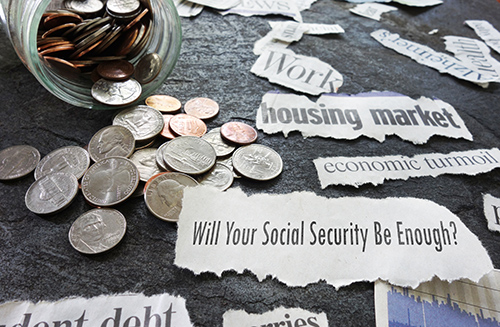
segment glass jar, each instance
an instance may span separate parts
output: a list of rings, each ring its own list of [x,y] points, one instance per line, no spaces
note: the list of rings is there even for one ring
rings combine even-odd
[[[0,0],[1,5],[0,12],[0,18],[18,56],[29,70],[46,89],[62,100],[75,106],[94,109],[116,109],[117,107],[103,104],[95,100],[90,93],[93,83],[88,74],[66,75],[59,72],[50,67],[38,52],[37,39],[39,27],[42,17],[47,8],[58,8],[63,8],[63,0]],[[162,61],[161,69],[157,76],[151,81],[142,85],[142,92],[140,97],[130,105],[141,102],[159,88],[172,71],[178,58],[181,45],[181,23],[175,7],[171,0],[141,0],[141,4],[150,8],[151,16],[149,23],[150,32],[148,41],[140,52],[133,58],[127,58],[133,65],[137,64],[141,57],[147,54],[156,53]]]

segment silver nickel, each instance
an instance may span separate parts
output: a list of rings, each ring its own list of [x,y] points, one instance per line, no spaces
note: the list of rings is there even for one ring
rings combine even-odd
[[[79,188],[77,179],[74,175],[66,172],[57,172],[45,176],[35,181],[28,189],[25,196],[25,203],[27,208],[33,213],[42,215],[47,214],[54,214],[64,209],[69,206],[76,196]]]
[[[234,169],[243,176],[255,180],[264,181],[272,179],[278,176],[282,172],[283,164],[280,155],[272,149],[266,146],[258,144],[253,144],[239,148],[234,152],[232,161]]]
[[[109,250],[117,245],[121,241],[125,234],[126,230],[126,220],[123,214],[117,210],[109,208],[98,208],[86,212],[78,217],[73,223],[69,231],[69,240],[74,249],[85,254],[98,254]]]
[[[162,68],[162,61],[160,56],[156,53],[149,53],[141,58],[141,60],[136,64],[134,76],[141,84],[145,84],[149,83],[155,79],[158,75]]]
[[[170,170],[169,169],[166,165],[163,158],[163,153],[164,149],[168,142],[164,142],[166,143],[161,144],[156,153],[156,162],[159,167],[164,171]]]
[[[35,148],[28,145],[16,145],[4,149],[0,151],[0,180],[11,180],[25,176],[32,172],[36,167],[40,160],[40,152]]]
[[[130,159],[136,166],[139,172],[140,180],[146,182],[152,177],[157,174],[163,172],[158,166],[156,162],[156,156],[157,148],[145,148],[147,149],[142,149],[135,152],[130,158]]]
[[[220,132],[220,128],[214,128],[201,137],[203,139],[210,143],[216,152],[217,157],[224,157],[230,155],[235,149],[235,147],[229,144],[225,141],[222,138]]]
[[[90,203],[97,206],[112,206],[121,203],[131,196],[138,186],[139,180],[139,174],[137,169],[133,162],[126,158],[120,157],[109,157],[101,160],[93,164],[87,171],[83,177],[81,183],[82,192],[86,200]]]
[[[185,174],[172,172],[159,175],[150,181],[146,188],[144,195],[146,205],[150,212],[158,218],[170,222],[177,222],[182,208],[182,201],[184,188],[198,185],[198,182],[193,178]]]
[[[94,83],[91,89],[91,96],[97,101],[104,104],[112,106],[121,106],[131,104],[139,98],[142,92],[142,88],[140,83],[133,79],[126,80],[121,82],[117,81],[112,81],[101,79]]]
[[[203,175],[198,178],[198,182],[202,185],[211,186],[223,191],[229,188],[232,184],[234,180],[233,174],[232,170],[228,167],[220,163],[216,163],[216,164],[210,171]]]
[[[130,157],[133,153],[135,149],[135,140],[134,136],[130,130],[122,126],[116,125],[110,125],[101,129],[93,135],[89,143],[88,149],[91,159],[96,162],[105,158],[118,156],[119,157]]]
[[[139,142],[149,140],[157,136],[163,130],[164,120],[160,111],[151,107],[144,105],[138,105],[133,107],[123,110],[116,115],[113,120],[113,125],[119,125],[128,128],[134,136],[135,140]]]
[[[216,155],[214,148],[206,141],[198,137],[192,136],[181,136],[169,141],[163,150],[163,158],[166,165],[172,169],[179,172],[189,174],[196,175],[204,173],[211,169],[215,165]]]
[[[78,179],[80,179],[88,168],[90,164],[90,158],[88,153],[84,148],[77,146],[66,146],[57,149],[44,156],[38,164],[35,170],[34,176],[36,180],[40,179],[46,175],[58,172],[65,172],[73,174]]]

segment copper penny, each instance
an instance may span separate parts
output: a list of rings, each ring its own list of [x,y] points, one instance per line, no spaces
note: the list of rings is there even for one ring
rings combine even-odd
[[[220,131],[223,138],[231,142],[241,145],[245,145],[250,144],[256,141],[257,137],[257,133],[255,129],[249,125],[241,122],[229,122],[222,125]]]
[[[70,44],[65,44],[67,45],[63,45],[52,47],[51,47],[40,52],[41,57],[42,56],[45,56],[50,54],[54,54],[57,53],[59,57],[60,56],[63,56],[70,53],[75,50],[75,49],[74,45]]]
[[[207,131],[207,127],[205,123],[200,119],[196,117],[186,114],[178,114],[171,118],[169,124],[171,129],[175,134],[183,136],[196,136],[200,137],[204,135]]]
[[[83,21],[82,17],[74,13],[66,12],[62,13],[57,13],[47,16],[44,20],[44,27],[49,30],[55,27],[63,24],[70,23],[78,24],[82,22],[84,22]]]
[[[162,131],[161,133],[160,131],[161,136],[162,136],[168,139],[173,139],[176,137],[172,132],[170,128],[170,121],[173,116],[174,118],[174,115],[167,114],[163,114],[164,123],[164,127]]]
[[[132,27],[144,17],[149,11],[146,7],[135,19],[133,19],[124,29],[124,31],[126,31],[130,29]]]
[[[49,65],[55,70],[59,72],[61,74],[66,76],[69,75],[75,75],[80,73],[80,69],[77,67],[72,63],[63,59],[55,57],[45,56],[44,58]]]
[[[97,71],[99,75],[103,78],[110,80],[117,81],[121,81],[129,79],[133,75],[134,71],[134,66],[129,62],[125,60],[117,60],[113,61],[105,62],[99,64],[97,67]]]
[[[139,33],[139,26],[136,26],[131,29],[127,31],[122,35],[118,41],[117,49],[115,51],[115,55],[127,55],[130,51]]]
[[[145,103],[149,106],[155,108],[161,112],[172,113],[180,110],[181,106],[181,102],[176,98],[171,96],[165,95],[153,95],[146,98]]]
[[[72,43],[69,41],[52,41],[54,42],[44,44],[39,46],[38,47],[37,49],[39,52],[49,48],[62,45],[67,45]]]
[[[42,39],[52,36],[60,36],[65,32],[70,29],[76,26],[76,24],[74,23],[65,23],[67,24],[62,24],[55,27],[49,30],[42,34]]]
[[[217,102],[209,98],[199,97],[198,98],[194,98],[186,102],[184,106],[184,111],[188,114],[197,117],[201,119],[207,119],[212,118],[218,114],[219,110],[219,106]]]

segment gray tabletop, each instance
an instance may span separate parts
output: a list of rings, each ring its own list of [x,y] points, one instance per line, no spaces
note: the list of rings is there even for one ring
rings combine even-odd
[[[500,198],[500,169],[475,176],[447,175],[391,181],[375,186],[369,184],[356,188],[348,186],[331,186],[321,189],[312,160],[319,157],[354,156],[414,155],[434,152],[441,153],[498,147],[500,136],[498,125],[500,118],[500,85],[494,82],[486,89],[421,65],[381,45],[369,35],[380,27],[444,53],[442,36],[453,35],[477,38],[473,30],[462,23],[469,19],[487,20],[500,30],[500,3],[494,0],[445,0],[443,5],[425,8],[413,8],[396,4],[397,10],[385,15],[379,22],[349,13],[354,4],[330,0],[318,0],[310,9],[302,12],[305,22],[342,25],[346,33],[340,35],[308,36],[290,46],[294,53],[316,57],[330,64],[344,76],[344,83],[339,92],[353,94],[375,90],[397,92],[415,98],[422,96],[439,98],[455,108],[474,137],[474,141],[434,136],[425,145],[416,145],[391,135],[383,143],[363,136],[351,141],[313,137],[305,139],[295,131],[286,138],[281,134],[268,135],[259,130],[258,141],[279,151],[284,161],[284,172],[276,179],[266,182],[237,179],[233,185],[249,193],[287,193],[297,191],[309,191],[330,198],[349,196],[380,198],[400,196],[428,199],[444,206],[457,215],[480,240],[489,253],[496,268],[500,268],[500,235],[488,230],[483,211],[483,194],[488,193]],[[225,272],[220,278],[211,273],[196,274],[173,265],[177,235],[176,224],[159,220],[148,211],[142,198],[133,198],[116,206],[127,218],[127,232],[121,243],[111,251],[93,256],[81,254],[73,249],[68,240],[68,229],[78,216],[91,208],[80,193],[69,208],[55,215],[43,217],[31,213],[24,204],[24,194],[34,180],[31,176],[0,184],[0,302],[15,300],[56,300],[69,296],[92,296],[130,292],[149,295],[167,293],[184,297],[193,323],[197,326],[221,326],[223,313],[230,309],[262,313],[281,306],[302,308],[315,312],[326,312],[330,326],[375,326],[373,283],[359,282],[337,290],[323,281],[300,287],[288,287],[270,276],[261,282],[251,273]],[[255,126],[256,112],[264,93],[274,90],[294,92],[249,73],[257,57],[252,52],[254,42],[270,32],[269,20],[284,20],[277,16],[259,17],[225,16],[206,8],[198,17],[182,19],[183,42],[180,56],[172,75],[157,92],[174,96],[183,102],[195,97],[210,97],[220,104],[220,113],[207,123],[210,129],[232,120],[242,121]],[[16,56],[7,38],[2,33],[0,61],[0,149],[26,143],[37,148],[43,156],[57,148],[70,145],[85,146],[96,131],[110,124],[116,111],[93,111],[68,105],[47,92],[35,79]],[[433,29],[439,30],[436,34],[428,34]]]

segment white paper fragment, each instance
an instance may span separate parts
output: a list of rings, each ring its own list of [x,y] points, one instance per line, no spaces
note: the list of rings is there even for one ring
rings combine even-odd
[[[69,298],[54,302],[9,302],[0,305],[0,326],[15,326],[22,327],[35,326],[40,327],[49,326],[72,326],[74,320],[76,327],[89,326],[99,326],[103,327],[114,326],[137,326],[187,327],[192,325],[183,298],[165,294],[148,297],[142,294],[127,294],[107,296],[104,295],[92,298]]]
[[[318,196],[310,192],[298,192],[287,194],[260,194],[248,196],[236,188],[221,192],[209,187],[185,188],[182,209],[178,223],[175,264],[180,267],[190,269],[195,273],[212,272],[220,276],[224,271],[231,270],[238,272],[249,270],[261,281],[268,276],[274,277],[290,286],[302,286],[322,280],[338,288],[359,281],[374,281],[379,278],[397,285],[414,287],[436,275],[444,280],[453,280],[464,277],[477,281],[480,277],[493,269],[491,260],[478,238],[468,230],[461,220],[446,208],[428,200],[409,198],[370,199],[361,197],[332,199]]]
[[[291,42],[283,42],[279,40],[274,37],[274,31],[270,31],[267,35],[262,38],[258,40],[254,43],[253,53],[256,55],[260,55],[267,49],[286,49],[290,43]]]
[[[431,136],[438,135],[454,138],[462,138],[472,141],[473,137],[458,114],[452,106],[441,100],[422,97],[418,100],[393,92],[371,92],[354,95],[338,94],[324,94],[315,102],[310,101],[307,97],[293,94],[283,94],[275,92],[268,92],[263,96],[262,101],[257,111],[256,124],[257,128],[268,134],[282,132],[286,138],[290,131],[300,131],[304,137],[317,136],[351,140],[363,136],[372,137],[380,142],[384,142],[386,135],[396,135],[405,140],[418,144],[426,143]]]
[[[189,1],[199,5],[205,6],[220,10],[227,10],[236,6],[240,5],[240,4],[242,0],[189,0]]]
[[[202,9],[203,10],[204,6],[185,0],[174,0],[174,3],[176,7],[178,13],[180,17],[191,17],[196,16],[201,13]]]
[[[357,5],[356,7],[350,9],[351,12],[358,15],[379,21],[382,14],[388,12],[397,10],[397,8],[395,7],[378,3],[365,3]]]
[[[394,2],[409,6],[421,7],[432,6],[438,5],[443,3],[443,1],[441,0],[391,0]]]
[[[309,57],[295,54],[293,51],[287,49],[265,48],[263,52],[251,68],[251,72],[258,76],[267,78],[270,82],[279,84],[293,89],[298,91],[315,95],[326,92],[331,93],[337,92],[338,88],[343,84],[343,76],[331,66],[314,57]]]
[[[381,29],[373,32],[371,34],[376,40],[385,46],[392,49],[397,52],[411,58],[419,63],[435,69],[442,73],[447,73],[458,78],[475,83],[482,84],[497,81],[489,75],[485,75],[474,67],[470,67],[463,62],[455,58],[444,53],[437,52],[427,46],[403,39],[397,34],[390,33],[386,30]]]
[[[438,29],[434,29],[428,32],[429,35],[433,35],[439,32],[439,30]]]
[[[262,314],[249,314],[242,310],[230,310],[224,313],[223,318],[223,327],[260,326],[268,327],[271,326],[291,326],[324,327],[328,327],[328,321],[325,313],[316,314],[300,308],[289,308],[279,307],[272,311],[269,311]]]
[[[500,199],[493,196],[489,194],[484,194],[483,197],[484,209],[484,213],[488,223],[489,230],[493,231],[500,232]]]
[[[281,15],[290,17],[301,23],[302,19],[299,9],[293,0],[272,0],[268,1],[252,0],[244,0],[240,4],[225,11],[221,11],[220,14],[224,15],[231,14],[236,14],[248,17],[256,15]]]
[[[421,326],[491,326],[499,326],[500,314],[498,307],[500,300],[500,270],[496,269],[482,277],[477,284],[467,279],[454,281],[450,283],[437,279],[421,284],[416,289],[402,288],[379,281],[375,282],[375,314],[377,327],[402,326]]]
[[[474,175],[487,172],[500,167],[500,149],[492,148],[449,153],[449,154],[432,153],[408,157],[400,155],[377,157],[342,157],[318,158],[313,161],[315,165],[322,188],[326,188],[329,185],[351,185],[357,187],[364,184],[371,183],[375,185],[381,184],[386,180],[406,180],[411,177],[431,176],[435,177],[444,174],[459,174]]]
[[[300,40],[305,32],[307,31],[307,27],[304,24],[292,21],[288,21],[286,22],[280,22],[272,27],[273,34],[273,38],[280,41],[289,43]]]
[[[310,9],[311,5],[315,2],[317,1],[315,0],[293,0],[293,1],[297,7],[299,11],[301,11],[305,10]]]
[[[500,63],[490,55],[490,48],[483,42],[473,39],[464,37],[452,36],[444,36],[446,50],[452,52],[455,56],[457,58],[470,67],[474,67],[477,71],[481,72],[486,76],[496,79],[496,82],[500,82]]]
[[[480,38],[484,40],[487,45],[488,45],[498,53],[500,53],[500,32],[490,23],[484,20],[468,20],[464,22],[473,29]]]

